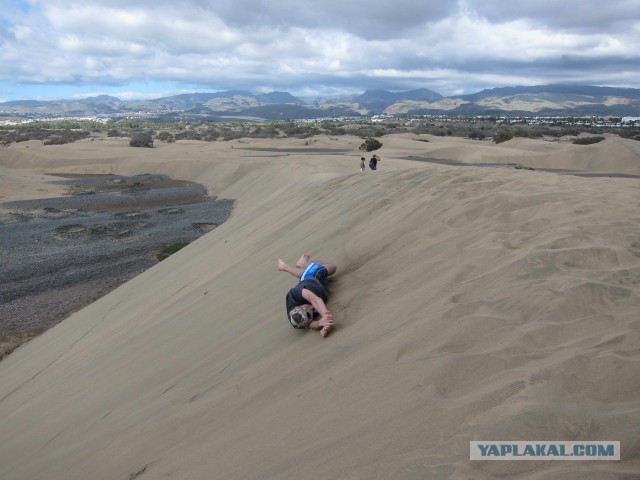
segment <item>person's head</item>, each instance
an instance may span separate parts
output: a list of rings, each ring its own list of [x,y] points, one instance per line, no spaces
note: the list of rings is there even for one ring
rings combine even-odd
[[[294,328],[301,329],[306,329],[311,322],[313,318],[313,311],[312,306],[307,304],[307,305],[296,306],[290,310],[288,316],[291,324]]]
[[[365,161],[365,157],[361,157],[361,161]]]

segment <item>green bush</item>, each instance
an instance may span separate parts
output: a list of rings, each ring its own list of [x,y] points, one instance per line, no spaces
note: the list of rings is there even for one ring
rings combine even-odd
[[[187,130],[176,133],[175,138],[177,140],[202,140],[202,136],[197,131],[193,130]]]
[[[162,141],[170,143],[175,142],[175,138],[170,132],[164,131],[159,133],[156,137],[156,139]]]
[[[493,141],[497,144],[510,140],[514,137],[514,133],[509,130],[503,130],[494,135]]]
[[[573,141],[573,144],[582,145],[588,145],[598,143],[606,139],[602,136],[594,136],[592,137],[588,137],[578,138]]]
[[[81,131],[73,130],[60,130],[51,135],[48,140],[44,141],[44,145],[59,145],[63,144],[72,143],[80,139],[85,138],[90,135],[90,132],[82,130]]]
[[[40,126],[29,126],[30,128],[25,127],[21,127],[9,129],[0,128],[0,143],[5,145],[33,140],[40,140],[46,145],[52,145],[70,143],[80,139],[90,136],[90,131],[81,129],[59,128],[44,128]]]
[[[205,136],[201,139],[208,142],[213,142],[217,140],[220,136],[220,134],[218,132],[214,131],[210,131],[205,134]]]
[[[374,138],[370,137],[365,140],[365,141],[359,148],[360,150],[364,150],[368,152],[369,152],[377,150],[381,148],[383,144],[378,140]]]
[[[147,131],[141,131],[135,132],[131,135],[130,143],[129,141],[130,146],[134,147],[138,147],[153,148],[153,140],[152,133]]]
[[[156,255],[157,261],[162,261],[178,251],[183,248],[187,246],[190,242],[178,242],[165,247],[162,251]]]

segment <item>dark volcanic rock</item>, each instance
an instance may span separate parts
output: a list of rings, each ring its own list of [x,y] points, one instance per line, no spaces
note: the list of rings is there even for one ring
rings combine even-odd
[[[179,182],[162,175],[144,175],[133,177],[108,176],[87,176],[61,181],[70,186],[70,195],[56,198],[3,203],[0,207],[0,257],[0,340],[11,337],[22,338],[30,332],[40,332],[54,325],[69,315],[157,263],[156,255],[165,247],[174,243],[192,241],[226,221],[235,205],[233,200],[211,199],[203,186],[187,182]],[[92,194],[74,195],[78,191]],[[0,344],[0,359],[4,353]]]

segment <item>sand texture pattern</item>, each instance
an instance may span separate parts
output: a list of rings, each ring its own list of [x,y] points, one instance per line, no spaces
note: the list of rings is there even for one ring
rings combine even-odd
[[[640,174],[640,143],[613,138],[592,147],[517,140],[500,145],[457,139],[398,135],[384,137],[378,172],[358,173],[361,139],[320,137],[309,140],[246,140],[223,143],[178,142],[150,149],[131,149],[121,140],[84,141],[58,148],[17,145],[0,151],[0,168],[37,186],[40,174],[56,171],[129,175],[148,171],[203,184],[213,196],[237,200],[232,218],[182,250],[59,324],[0,361],[0,478],[8,480],[41,479],[403,479],[636,479],[640,468],[640,194],[638,180],[627,178],[589,178],[509,168],[459,167],[404,160],[411,156],[468,162],[508,163],[601,173]],[[290,328],[284,312],[285,293],[296,281],[275,269],[278,256],[292,263],[304,252],[338,263],[329,304],[338,325],[329,337]],[[620,440],[623,449],[621,462],[469,462],[470,440]]]

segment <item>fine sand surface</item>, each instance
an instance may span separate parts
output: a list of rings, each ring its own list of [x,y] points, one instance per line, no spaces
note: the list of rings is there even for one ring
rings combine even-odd
[[[414,479],[637,479],[640,466],[640,184],[632,178],[589,178],[509,168],[456,167],[402,159],[413,156],[476,163],[517,163],[533,167],[601,173],[640,175],[640,142],[611,138],[590,147],[521,139],[497,145],[460,139],[400,135],[384,137],[378,172],[358,173],[361,139],[349,137],[162,144],[153,149],[134,149],[123,139],[88,140],[61,146],[18,144],[0,150],[0,177],[4,196],[7,177],[20,178],[26,188],[45,189],[39,175],[57,172],[134,174],[148,171],[203,184],[211,195],[238,201],[231,219],[182,250],[49,330],[0,361],[0,478],[5,479]],[[328,338],[292,329],[285,318],[284,297],[296,280],[275,270],[278,256],[292,263],[304,252],[338,263],[329,304],[338,325]],[[620,440],[622,461],[469,462],[470,440]]]

